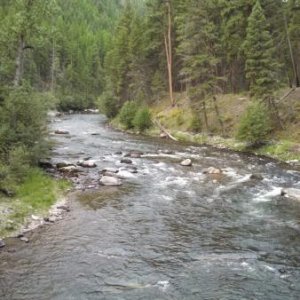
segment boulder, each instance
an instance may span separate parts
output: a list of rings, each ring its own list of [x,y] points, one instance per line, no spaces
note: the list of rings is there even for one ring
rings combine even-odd
[[[59,171],[63,173],[71,174],[75,174],[80,172],[80,171],[76,166],[72,165],[73,166],[70,166],[59,168]]]
[[[65,135],[69,134],[69,131],[65,130],[58,130],[60,129],[54,131],[56,132],[53,133],[60,135]]]
[[[26,243],[29,243],[29,239],[26,237],[24,236],[20,238],[20,240]]]
[[[1,193],[7,197],[11,197],[15,196],[15,192],[10,190],[6,188],[0,188],[0,193]]]
[[[260,174],[251,174],[250,178],[251,180],[255,180],[260,181],[264,179],[262,175]]]
[[[182,166],[192,166],[192,162],[191,159],[187,159],[183,160],[180,164]]]
[[[85,168],[93,168],[97,167],[96,163],[94,162],[96,161],[90,160],[83,161],[85,160],[81,161],[80,160],[77,164],[82,167]]]
[[[54,168],[54,167],[50,160],[46,159],[42,159],[39,161],[39,165],[41,168],[48,169]]]
[[[56,164],[57,169],[61,169],[62,168],[72,166],[76,166],[74,164],[67,162],[60,162]]]
[[[108,186],[118,186],[122,185],[122,181],[119,178],[107,176],[103,176],[100,180],[99,182],[101,185]]]
[[[122,158],[120,162],[126,164],[132,164],[133,163],[132,160],[131,160],[127,158],[123,158],[123,160]]]
[[[288,189],[283,189],[281,193],[284,196],[288,196],[286,197],[292,198],[296,200],[300,201],[300,189],[292,188],[286,188]]]
[[[208,168],[204,170],[203,169],[203,174],[221,174],[223,173],[221,169],[213,167],[210,167]]]
[[[6,244],[5,243],[1,238],[0,241],[0,248],[6,247],[5,246]]]

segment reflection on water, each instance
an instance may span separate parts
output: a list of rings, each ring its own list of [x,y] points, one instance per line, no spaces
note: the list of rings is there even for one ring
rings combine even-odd
[[[203,147],[192,146],[154,139],[127,135],[105,127],[103,116],[76,115],[66,117],[62,122],[54,123],[52,127],[70,131],[70,137],[56,136],[57,142],[53,162],[68,161],[72,162],[89,157],[96,161],[97,168],[86,170],[77,186],[96,184],[99,178],[99,171],[105,168],[122,168],[123,185],[119,187],[99,187],[94,190],[79,191],[72,193],[71,211],[64,220],[31,233],[29,245],[16,240],[7,241],[11,246],[0,253],[0,299],[53,299],[57,300],[86,299],[241,299],[300,299],[300,204],[279,195],[282,187],[300,187],[300,172],[289,170],[271,161]],[[121,155],[131,150],[139,150],[145,153],[141,158],[132,158],[132,165],[138,172],[131,177],[129,166],[120,163]],[[224,169],[223,175],[205,175],[202,170],[211,166]],[[189,168],[183,167],[178,163],[184,158],[192,158],[193,166]],[[262,178],[250,178],[250,174],[260,174]]]

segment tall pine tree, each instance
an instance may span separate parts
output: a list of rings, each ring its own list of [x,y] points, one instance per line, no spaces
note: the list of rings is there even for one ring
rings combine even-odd
[[[244,44],[244,49],[246,61],[246,78],[248,79],[250,86],[249,86],[251,95],[258,98],[271,100],[273,93],[278,87],[279,82],[277,77],[279,66],[278,62],[276,59],[276,51],[272,37],[269,31],[269,27],[259,0],[258,0],[254,6],[251,14],[248,20],[247,35]]]

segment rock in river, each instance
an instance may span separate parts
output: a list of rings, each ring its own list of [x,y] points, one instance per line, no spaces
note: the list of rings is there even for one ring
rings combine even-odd
[[[210,167],[204,170],[203,171],[204,174],[221,174],[223,173],[221,169],[213,167]]]
[[[145,153],[142,152],[137,150],[134,150],[130,151],[131,152],[125,154],[124,157],[139,158]]]
[[[4,246],[6,245],[4,241],[0,239],[0,248],[6,247]]]
[[[63,167],[59,169],[60,172],[68,174],[75,174],[80,172],[80,171],[77,167],[72,165],[72,166]]]
[[[125,159],[121,159],[121,163],[128,164],[132,164],[133,163],[132,160],[131,160],[127,158],[123,158]]]
[[[180,163],[182,167],[183,166],[192,166],[192,162],[191,159],[186,159],[184,160]]]
[[[264,179],[262,175],[260,174],[251,174],[250,179],[252,180],[256,180],[260,181]]]
[[[119,178],[107,176],[104,176],[100,179],[99,183],[105,186],[118,186],[122,185],[122,181]]]
[[[69,131],[65,130],[58,130],[60,129],[56,130],[55,131],[54,133],[56,134],[65,135],[69,134]]]
[[[95,162],[96,161],[90,160],[82,160],[84,161],[80,161],[79,160],[78,165],[84,168],[95,168],[97,166]]]
[[[300,189],[292,188],[286,188],[288,189],[283,189],[281,194],[286,196],[294,199],[300,201]]]

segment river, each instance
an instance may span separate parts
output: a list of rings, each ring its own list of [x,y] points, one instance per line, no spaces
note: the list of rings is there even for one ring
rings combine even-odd
[[[109,167],[127,168],[120,161],[122,154],[132,150],[139,150],[145,153],[142,157],[132,159],[138,173],[125,176],[122,187],[99,187],[71,193],[70,211],[62,221],[34,230],[30,235],[30,243],[26,244],[16,240],[0,253],[0,299],[26,300],[129,299],[196,299],[215,300],[268,299],[273,300],[300,299],[300,203],[281,196],[279,191],[284,187],[300,187],[300,173],[288,167],[266,159],[218,150],[208,147],[183,144],[140,136],[134,136],[115,131],[105,126],[105,117],[97,115],[72,115],[52,124],[52,129],[60,128],[70,131],[70,135],[55,137],[57,143],[53,152],[53,161],[76,161],[89,156],[96,160],[97,168],[87,170],[78,183],[78,187],[95,185],[100,170]],[[203,174],[203,169],[211,166],[224,169],[222,176]],[[183,158],[192,158],[193,167],[184,167],[179,164]],[[249,178],[252,173],[263,175],[263,180]]]

